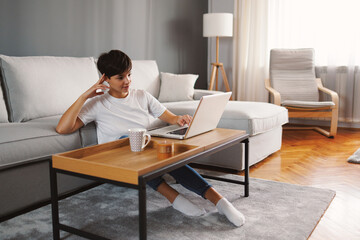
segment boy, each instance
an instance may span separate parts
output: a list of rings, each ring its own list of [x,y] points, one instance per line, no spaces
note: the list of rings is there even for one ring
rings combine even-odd
[[[130,58],[124,53],[119,50],[111,50],[110,52],[102,54],[98,59],[97,66],[102,76],[98,81],[78,98],[62,116],[55,130],[61,134],[66,134],[74,132],[91,121],[95,121],[97,129],[98,144],[116,140],[127,135],[128,128],[147,128],[150,123],[149,114],[171,124],[177,124],[181,126],[191,123],[192,117],[188,115],[179,116],[172,113],[168,110],[156,99],[150,94],[143,90],[130,88],[132,63]],[[244,224],[245,220],[244,216],[229,202],[222,196],[210,185],[193,169],[186,164],[185,166],[169,172],[181,185],[210,201],[218,208],[219,213],[224,214],[234,225],[239,227]],[[189,216],[199,216],[205,213],[204,209],[200,208],[185,198],[174,189],[166,183],[162,177],[158,177],[148,182],[151,187],[167,198],[175,209]],[[109,87],[103,84],[106,81],[109,85]],[[109,91],[104,93],[105,89]]]

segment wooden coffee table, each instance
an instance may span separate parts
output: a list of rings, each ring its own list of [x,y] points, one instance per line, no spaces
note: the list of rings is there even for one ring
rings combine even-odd
[[[138,189],[139,197],[139,239],[146,239],[147,235],[146,226],[146,182],[185,165],[195,160],[199,157],[209,155],[232,146],[238,143],[245,143],[245,177],[244,181],[238,181],[219,177],[207,176],[203,176],[209,178],[244,185],[245,197],[249,196],[249,173],[248,150],[248,135],[245,131],[226,129],[216,129],[209,132],[184,140],[170,140],[174,142],[174,156],[160,160],[157,157],[156,141],[163,140],[165,138],[153,138],[150,144],[141,152],[131,152],[128,138],[54,155],[52,157],[52,162],[50,168],[53,233],[53,239],[60,239],[60,230],[75,234],[90,239],[107,239],[100,236],[77,229],[60,223],[59,218],[57,180],[57,173],[61,173],[98,181],[104,183],[108,183],[131,188]]]

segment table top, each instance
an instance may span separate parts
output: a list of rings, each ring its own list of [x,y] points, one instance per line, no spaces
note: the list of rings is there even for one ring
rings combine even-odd
[[[138,183],[138,177],[145,174],[196,154],[210,149],[240,137],[248,138],[246,132],[241,130],[223,129],[218,128],[211,131],[188,139],[182,140],[160,138],[156,137],[152,137],[152,141],[145,148],[143,152],[131,152],[128,138],[118,140],[111,142],[83,148],[63,153],[53,155],[52,160],[53,168],[69,171],[73,172],[137,185]],[[157,141],[162,141],[164,140],[174,142],[174,154],[168,158],[160,160],[157,156]]]

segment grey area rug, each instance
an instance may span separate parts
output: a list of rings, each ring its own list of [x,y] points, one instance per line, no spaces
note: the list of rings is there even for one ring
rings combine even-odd
[[[177,184],[172,185],[199,206],[203,206],[207,212],[203,217],[188,217],[174,210],[167,201],[158,193],[149,188],[147,190],[147,219],[148,239],[180,239],[184,240],[209,239],[269,239],[273,240],[278,239],[307,239],[328,207],[335,195],[335,191],[329,190],[250,178],[250,197],[243,197],[243,186],[230,183],[208,180],[212,185],[246,216],[246,222],[243,227],[237,228],[227,221],[226,217],[219,214],[214,206],[208,201],[201,198]],[[60,215],[60,222],[69,225],[112,239],[138,239],[138,210],[137,191],[107,184],[105,184],[63,200],[59,203]],[[4,240],[13,239],[19,240],[40,239],[52,239],[51,209],[49,205],[14,218],[0,224],[0,239]],[[83,239],[68,233],[61,232],[62,239]],[[226,175],[231,177],[240,179],[240,176]]]
[[[348,158],[348,162],[352,163],[356,163],[360,164],[360,147],[353,155]]]

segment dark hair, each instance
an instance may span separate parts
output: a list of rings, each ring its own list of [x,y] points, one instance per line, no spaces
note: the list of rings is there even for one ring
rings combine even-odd
[[[122,74],[132,69],[132,63],[130,58],[123,52],[119,50],[112,50],[107,53],[102,53],[99,58],[97,62],[97,66],[99,71],[103,74],[110,78],[111,76]]]

